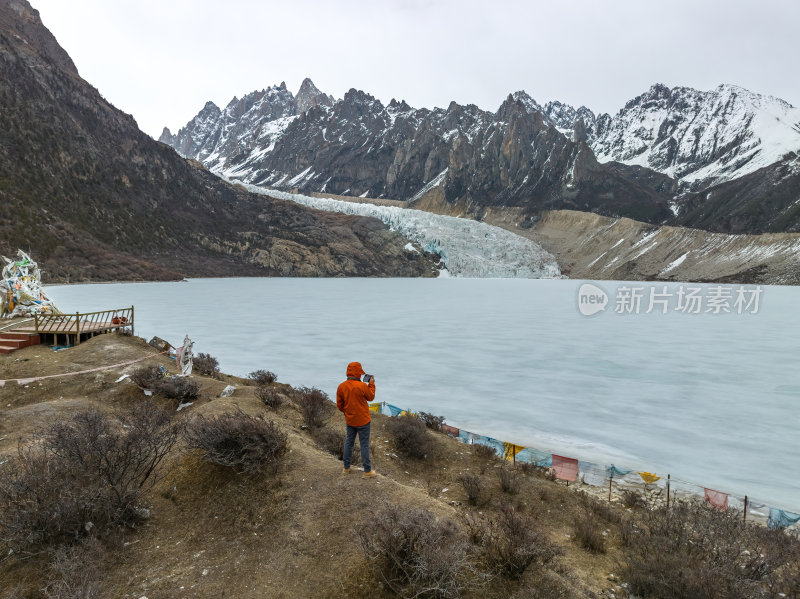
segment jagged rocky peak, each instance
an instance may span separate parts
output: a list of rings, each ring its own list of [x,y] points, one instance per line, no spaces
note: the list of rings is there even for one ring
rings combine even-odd
[[[158,141],[169,145],[173,145],[175,138],[168,127],[164,127]]]
[[[508,96],[515,101],[521,103],[530,113],[535,112],[542,112],[542,108],[535,99],[524,90],[519,90]]]
[[[221,113],[221,109],[212,101],[207,101],[203,108],[198,114],[197,116],[207,117],[208,116],[217,116]]]
[[[380,113],[384,113],[385,109],[381,102],[371,95],[363,91],[352,88],[344,95],[342,101],[336,103],[335,110],[341,117],[350,120],[358,120],[364,117],[372,118],[377,117]]]
[[[648,91],[627,102],[624,108],[619,111],[621,113],[636,106],[651,107],[668,102],[671,97],[672,90],[664,84],[656,83],[651,86]]]
[[[409,105],[408,105],[404,99],[398,102],[396,99],[392,98],[392,99],[387,107],[391,112],[399,113],[412,111],[414,109]]]
[[[559,101],[550,101],[543,107],[543,111],[562,132],[573,131],[578,121],[582,120],[590,135],[597,118],[593,111],[585,106],[581,106],[577,109],[570,105]]]
[[[376,101],[376,98],[364,91],[351,88],[345,95],[343,99],[345,103],[351,103],[369,104]]]
[[[523,91],[519,91],[508,95],[506,99],[498,109],[495,115],[496,120],[501,121],[507,121],[512,116],[516,114],[528,114],[535,115],[540,122],[544,114],[540,107],[530,95]]]
[[[226,107],[225,112],[231,117],[238,118],[252,111],[267,118],[272,119],[293,115],[295,99],[292,93],[287,90],[285,82],[281,82],[280,86],[274,86],[258,91],[251,92],[239,99],[235,96]]]
[[[587,126],[583,118],[579,117],[575,121],[573,127],[573,141],[578,142],[587,142],[589,136]]]
[[[300,87],[295,98],[296,114],[303,114],[312,108],[319,106],[332,106],[334,101],[332,97],[320,91],[315,85],[310,78],[305,78]]]

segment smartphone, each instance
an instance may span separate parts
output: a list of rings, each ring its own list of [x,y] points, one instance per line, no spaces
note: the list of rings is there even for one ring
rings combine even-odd
[[[371,380],[373,377],[373,375],[367,374],[366,373],[363,377],[363,382],[364,382],[368,384]]]

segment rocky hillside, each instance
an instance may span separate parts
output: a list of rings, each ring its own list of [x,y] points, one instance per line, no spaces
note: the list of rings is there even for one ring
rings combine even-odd
[[[752,235],[736,235],[712,233],[696,229],[667,226],[657,227],[625,218],[615,219],[573,211],[552,211],[544,214],[542,219],[525,234],[555,255],[563,272],[571,278],[603,280],[693,281],[730,283],[800,285],[800,233],[787,233]]]
[[[394,100],[387,106],[364,92],[353,90],[334,103],[306,80],[296,98],[281,85],[231,102],[222,112],[210,103],[174,137],[167,129],[160,139],[219,173],[258,185],[304,191],[416,201],[434,189],[441,189],[447,202],[460,207],[459,212],[479,219],[489,207],[519,208],[529,221],[546,209],[568,208],[611,216],[625,216],[655,224],[679,224],[723,232],[800,231],[800,216],[790,207],[800,196],[795,191],[800,184],[792,169],[793,152],[800,150],[800,111],[781,100],[727,85],[708,92],[657,85],[628,103],[616,116],[594,114],[590,109],[551,102],[543,106],[524,92],[512,93],[495,113],[453,103],[446,109],[416,109]],[[320,99],[312,109],[300,111],[301,98],[310,95]]]
[[[699,228],[711,231],[737,233],[800,232],[800,150],[789,154],[780,161],[751,173],[702,191],[682,195],[677,199],[678,213],[672,223]]]
[[[198,163],[189,163],[171,149],[141,132],[133,118],[110,105],[93,87],[81,78],[69,57],[42,23],[38,13],[24,0],[0,0],[0,253],[11,254],[19,247],[28,250],[46,270],[48,280],[161,279],[188,276],[283,275],[316,276],[323,275],[420,276],[434,272],[430,256],[403,249],[407,241],[376,220],[315,212],[299,206],[255,196],[219,180]],[[304,106],[326,101],[310,92],[303,98]]]

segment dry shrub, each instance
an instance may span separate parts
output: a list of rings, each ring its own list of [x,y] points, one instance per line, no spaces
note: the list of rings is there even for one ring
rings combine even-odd
[[[547,484],[543,484],[536,486],[534,490],[535,494],[539,500],[545,503],[552,502],[554,498],[552,490]]]
[[[481,458],[485,459],[496,458],[497,456],[496,450],[492,447],[488,445],[478,443],[474,443],[472,447],[475,455]]]
[[[634,523],[632,518],[628,517],[622,520],[619,527],[619,535],[623,546],[631,546],[635,541],[634,536],[640,533],[638,526]]]
[[[537,470],[538,466],[530,462],[526,462],[518,461],[517,465],[521,473],[526,476],[531,476],[537,474]]]
[[[154,390],[159,382],[164,378],[165,374],[163,369],[157,365],[152,366],[146,366],[135,369],[130,375],[130,380],[143,389],[147,389]]]
[[[323,427],[312,431],[312,436],[319,447],[335,456],[339,460],[343,459],[345,436],[331,428]],[[354,445],[351,460],[352,465],[360,464],[360,447],[357,441]]]
[[[220,373],[218,360],[214,357],[207,353],[199,353],[193,356],[192,363],[192,369],[193,371],[205,376],[218,377]]]
[[[498,470],[498,476],[502,490],[506,493],[513,495],[517,494],[519,491],[521,483],[519,476],[515,470],[504,466],[504,467]]]
[[[442,481],[436,476],[432,477],[430,476],[425,476],[424,479],[425,487],[428,495],[435,498],[440,496],[442,491],[445,487],[442,485]]]
[[[265,406],[273,410],[276,410],[282,406],[284,402],[283,397],[279,392],[278,389],[272,386],[262,384],[258,384],[255,389],[254,393],[256,398],[263,402]]]
[[[781,598],[786,597],[800,597],[800,563],[796,560],[792,563],[788,564],[783,568],[778,571],[776,578],[767,585],[771,593],[771,597]]]
[[[594,553],[605,553],[606,549],[605,540],[602,527],[596,521],[589,512],[584,512],[575,522],[573,528],[574,539],[580,547]]]
[[[647,504],[642,494],[638,491],[630,489],[623,489],[621,497],[624,505],[629,508],[638,508],[643,507]]]
[[[434,442],[422,421],[411,415],[402,415],[388,420],[385,425],[386,430],[394,437],[396,451],[405,457],[422,460],[432,456],[434,448]]]
[[[437,431],[441,431],[444,421],[444,417],[421,411],[418,414],[419,419],[430,429]]]
[[[182,402],[194,399],[199,395],[199,385],[195,382],[181,376],[175,376],[165,377],[165,370],[159,366],[147,366],[136,369],[132,372],[130,377],[132,381],[140,387],[144,389],[152,390],[159,394],[171,399],[178,399]]]
[[[260,416],[250,416],[238,409],[236,412],[226,413],[215,417],[195,416],[186,428],[185,439],[188,448],[202,450],[206,461],[216,465],[231,468],[237,473],[250,474],[258,474],[265,470],[275,473],[280,468],[281,458],[288,452],[288,437],[275,423]]]
[[[484,504],[486,500],[485,493],[485,486],[482,478],[477,475],[469,473],[463,473],[457,477],[456,481],[463,487],[467,496],[468,503],[475,506]]]
[[[157,382],[154,390],[159,394],[171,399],[177,399],[182,403],[196,399],[199,395],[200,391],[200,387],[198,383],[183,376],[176,375],[164,378]]]
[[[97,539],[89,537],[74,546],[61,546],[53,554],[49,565],[48,581],[43,589],[44,595],[47,599],[100,599],[106,596],[103,587],[101,574],[97,566],[103,557],[103,547]]]
[[[593,513],[609,523],[614,524],[620,524],[622,520],[622,516],[618,510],[606,502],[602,501],[594,501],[591,506]]]
[[[371,565],[391,591],[402,597],[434,597],[439,598],[460,597],[470,584],[472,571],[468,544],[452,521],[445,519],[436,519],[433,514],[424,510],[387,506],[377,512],[369,522],[357,530],[359,543]]]
[[[532,565],[546,567],[562,552],[557,546],[550,542],[546,531],[528,515],[516,510],[510,505],[503,505],[493,517],[474,517],[467,522],[473,542],[481,548],[482,554],[492,574],[497,574],[513,579],[519,578]]]
[[[333,414],[335,407],[325,392],[317,388],[300,387],[298,390],[297,402],[301,410],[306,428],[314,429],[323,427]]]
[[[530,580],[526,580],[509,599],[574,599],[578,597],[594,599],[605,595],[597,595],[589,591],[582,593],[577,593],[567,577],[553,570],[545,569],[539,572]],[[616,595],[608,594],[612,599]]]
[[[551,468],[548,466],[541,466],[534,463],[518,461],[516,463],[521,473],[527,476],[534,476],[552,481],[556,480]]]
[[[142,403],[132,410],[115,418],[98,411],[82,412],[45,430],[35,442],[21,449],[17,457],[9,462],[0,474],[0,542],[19,553],[25,553],[43,546],[70,541],[109,530],[112,526],[132,524],[147,516],[141,506],[145,494],[160,477],[160,464],[176,443],[180,434],[179,426],[171,423],[168,416],[152,405]]]
[[[627,562],[623,574],[633,593],[641,597],[669,597],[677,599],[701,598],[718,599],[745,599],[764,596],[765,589],[775,589],[775,593],[791,591],[791,580],[785,574],[800,565],[800,541],[780,531],[774,531],[752,524],[743,524],[739,513],[733,510],[721,511],[696,502],[678,500],[669,509],[661,508],[635,514],[630,529],[636,534],[622,534]]]
[[[604,500],[600,500],[583,491],[579,491],[578,496],[581,500],[586,510],[590,513],[600,518],[606,522],[619,525],[622,521],[622,515],[618,509],[613,505]]]
[[[256,385],[262,386],[271,384],[277,381],[277,375],[272,372],[261,369],[249,373],[248,377],[256,383]]]

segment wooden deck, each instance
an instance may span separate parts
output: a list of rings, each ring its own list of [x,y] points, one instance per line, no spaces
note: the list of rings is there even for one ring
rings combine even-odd
[[[47,329],[42,329],[37,333],[52,334],[60,334],[75,335],[79,333],[82,335],[91,335],[125,328],[131,326],[128,324],[116,324],[110,321],[95,322],[91,321],[76,321],[75,319],[62,322],[49,323]],[[36,326],[32,323],[13,328],[13,332],[37,334]]]
[[[58,344],[62,335],[65,345],[80,344],[82,340],[86,340],[97,335],[117,331],[127,330],[131,335],[134,331],[134,306],[131,307],[87,313],[61,314],[35,314],[32,319],[28,319],[15,326],[0,327],[3,332],[34,335],[38,335],[42,343]]]

